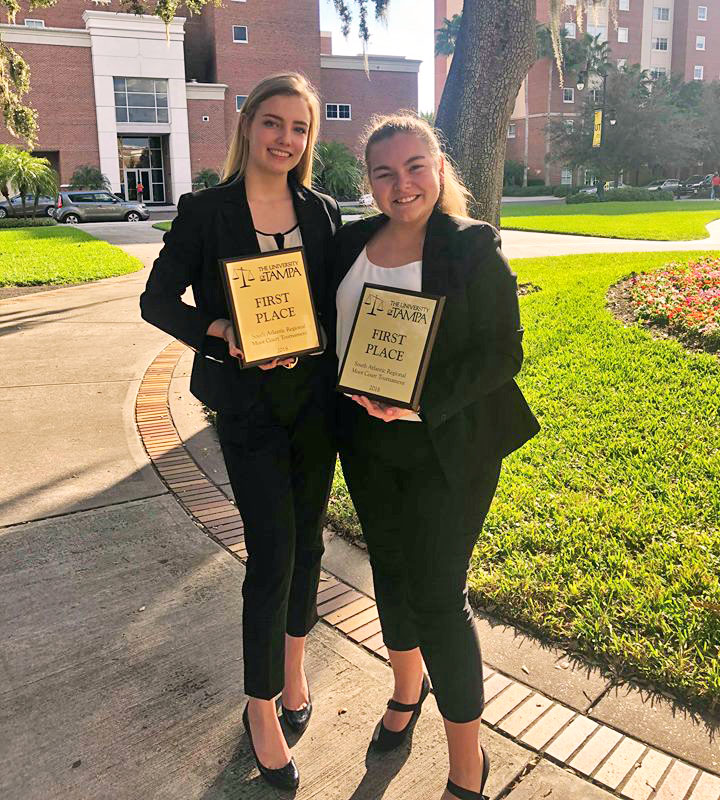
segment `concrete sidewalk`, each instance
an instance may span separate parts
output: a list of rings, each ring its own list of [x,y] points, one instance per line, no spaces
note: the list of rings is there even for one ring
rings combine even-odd
[[[279,796],[257,777],[242,728],[241,564],[198,529],[159,480],[139,442],[133,418],[134,395],[148,364],[171,339],[139,318],[138,299],[148,273],[144,270],[129,276],[0,301],[0,334],[3,339],[0,394],[4,415],[3,458],[0,467],[0,672],[0,796],[5,800],[105,800],[109,798],[206,800]],[[310,637],[309,672],[317,711],[309,730],[294,749],[304,782],[297,797],[348,800],[440,797],[447,770],[440,718],[431,699],[415,732],[413,750],[387,759],[366,759],[367,741],[388,697],[391,681],[388,667],[321,623]],[[581,670],[556,668],[559,655],[507,627],[480,620],[486,658],[526,683],[537,678],[544,691],[558,690],[572,707],[616,709],[606,681],[591,670],[586,684]],[[596,800],[613,796],[511,740],[483,728],[493,761],[490,794],[519,800]],[[717,743],[702,739],[704,727],[657,716],[635,697],[622,698],[631,717],[641,720],[651,735],[670,735],[655,746],[668,749],[678,729],[693,749],[680,755],[717,772]],[[214,458],[218,482],[224,484],[211,433],[188,402],[185,360],[178,371],[173,400],[177,423],[201,458]],[[123,247],[149,265],[158,251],[162,232],[141,225],[87,225],[89,231]],[[371,593],[365,556],[339,541],[330,547],[326,564]],[[711,787],[702,800],[718,800],[718,792]]]

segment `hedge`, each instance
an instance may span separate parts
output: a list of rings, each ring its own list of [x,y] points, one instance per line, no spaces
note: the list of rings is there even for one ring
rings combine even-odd
[[[47,227],[57,225],[58,223],[55,219],[43,216],[33,219],[29,217],[23,218],[6,218],[0,219],[0,229],[7,228]]]
[[[628,202],[671,201],[675,198],[672,192],[663,190],[651,191],[644,189],[625,187],[627,188],[615,189],[605,191],[602,199],[596,194],[579,193],[570,195],[566,197],[566,204],[577,204],[607,202]]]
[[[545,185],[530,185],[526,187],[520,186],[503,186],[503,196],[512,197],[524,197],[549,196],[553,194],[554,187]]]

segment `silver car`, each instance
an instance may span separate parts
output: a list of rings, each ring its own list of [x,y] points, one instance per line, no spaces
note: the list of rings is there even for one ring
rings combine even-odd
[[[58,222],[70,224],[92,221],[118,221],[123,220],[131,222],[149,219],[149,212],[145,204],[134,201],[126,201],[105,190],[69,190],[61,192],[58,196],[54,215]]]
[[[28,217],[32,216],[34,210],[35,198],[31,193],[25,196],[25,211],[23,215],[22,199],[20,195],[13,196],[10,200],[10,208],[6,199],[0,200],[0,220],[9,217]],[[39,196],[36,212],[36,216],[53,216],[56,202],[53,198],[46,196]]]

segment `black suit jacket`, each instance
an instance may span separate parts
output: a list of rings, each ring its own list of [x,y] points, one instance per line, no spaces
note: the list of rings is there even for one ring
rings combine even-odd
[[[420,402],[422,418],[426,421],[436,451],[446,474],[454,485],[472,482],[487,461],[500,459],[521,446],[539,431],[539,426],[514,379],[522,365],[523,353],[516,278],[502,252],[499,233],[488,223],[451,216],[435,211],[429,220],[423,249],[422,290],[447,297]],[[343,226],[335,238],[334,281],[335,291],[366,244],[388,220],[383,214]]]
[[[164,245],[155,262],[140,301],[141,313],[144,319],[186,343],[196,351],[191,378],[191,392],[206,405],[217,411],[242,415],[256,402],[263,382],[264,371],[257,369],[241,370],[236,359],[230,356],[225,341],[205,335],[209,326],[216,318],[230,318],[217,259],[259,254],[260,250],[247,200],[244,180],[232,178],[225,183],[179,198],[177,217],[164,237]],[[327,308],[331,298],[330,284],[331,275],[327,265],[333,233],[341,224],[340,211],[336,200],[304,187],[292,178],[289,182],[296,214],[300,226],[317,313],[322,325],[327,329]],[[195,306],[183,303],[181,297],[188,286],[192,286]]]

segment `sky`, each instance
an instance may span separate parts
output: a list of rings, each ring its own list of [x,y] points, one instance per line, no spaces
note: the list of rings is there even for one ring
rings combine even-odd
[[[380,23],[372,16],[370,27],[371,38],[368,49],[369,54],[404,56],[408,58],[422,60],[419,77],[419,111],[434,110],[434,46],[433,42],[434,0],[390,0],[386,24]],[[321,0],[320,7],[321,30],[333,32],[333,54],[354,55],[362,53],[362,43],[358,35],[357,18],[347,39],[341,34],[339,18],[331,0]]]

